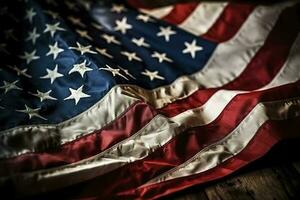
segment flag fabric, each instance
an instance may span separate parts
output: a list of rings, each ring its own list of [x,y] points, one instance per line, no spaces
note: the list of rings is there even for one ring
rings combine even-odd
[[[299,137],[298,124],[300,120],[300,34],[300,6],[294,1],[267,5],[233,2],[191,2],[156,8],[144,8],[138,0],[122,1],[64,1],[44,0],[10,1],[0,1],[1,28],[0,47],[1,63],[0,84],[0,189],[14,197],[28,197],[51,195],[66,199],[156,199],[195,185],[218,179],[232,173],[251,162],[261,157],[282,139]]]

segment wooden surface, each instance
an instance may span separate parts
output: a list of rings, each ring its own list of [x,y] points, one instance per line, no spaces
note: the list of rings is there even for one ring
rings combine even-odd
[[[204,185],[196,186],[163,199],[164,200],[238,200],[262,200],[272,200],[300,199],[300,141],[288,141],[290,142],[285,142],[278,145],[268,154],[263,158],[255,162],[249,166],[241,170],[236,173],[217,181]]]

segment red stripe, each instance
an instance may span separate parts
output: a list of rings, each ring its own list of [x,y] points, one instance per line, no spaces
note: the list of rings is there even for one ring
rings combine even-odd
[[[141,124],[136,124],[135,128],[130,126],[134,126],[133,122],[130,123],[126,122],[127,117],[125,116],[123,120],[118,120],[113,123],[122,128],[117,129],[113,125],[105,128],[104,133],[100,131],[85,137],[83,137],[71,143],[63,145],[61,150],[57,152],[42,153],[38,154],[33,153],[23,155],[13,159],[10,159],[1,164],[10,171],[26,171],[62,165],[72,163],[96,154],[108,147],[127,137],[142,126],[148,121],[154,116],[154,111],[151,110],[152,114],[148,114],[149,109],[143,114],[138,114],[144,109],[138,109],[135,111],[135,106],[134,109],[129,112],[128,115],[137,117],[144,116],[147,120],[142,120]],[[226,88],[235,89],[257,89],[253,87],[255,86],[258,88],[271,81],[282,65],[287,56],[288,51],[293,39],[296,37],[295,31],[300,26],[296,26],[285,27],[286,21],[290,17],[280,17],[275,28],[270,34],[265,45],[257,54],[254,59],[249,65],[246,71],[241,75],[246,78],[239,78],[226,86]],[[168,116],[173,116],[188,109],[202,105],[213,94],[218,90],[215,89],[210,89],[206,90],[200,90],[187,99],[179,101],[169,105],[161,110],[161,112]],[[97,147],[99,146],[99,138],[100,142],[104,140],[110,140],[110,145]],[[118,130],[132,128],[130,134],[126,129],[123,133]],[[269,52],[279,55],[274,59]],[[252,76],[258,72],[263,76]],[[284,27],[285,32],[281,33],[282,27]],[[139,108],[145,107],[146,105],[139,106]],[[247,76],[252,77],[252,79],[248,79]],[[113,134],[117,130],[118,134]],[[292,12],[288,12],[289,16]],[[260,66],[269,66],[267,67],[262,67]],[[136,115],[133,113],[137,111]],[[141,121],[137,120],[136,123]]]
[[[204,38],[218,43],[220,43],[226,41],[230,39],[235,35],[251,13],[254,9],[255,5],[251,4],[239,3],[230,3],[230,4],[226,6],[224,10],[218,19],[215,23],[209,30],[208,32],[201,36]]]
[[[0,164],[1,168],[1,175],[12,172],[21,172],[35,170],[73,163],[97,154],[130,136],[138,131],[142,127],[146,125],[156,114],[155,110],[145,103],[139,102],[132,106],[113,122],[102,129],[94,132],[81,138],[63,145],[61,147],[58,151],[54,152],[36,153],[29,153],[10,159],[2,160]]]
[[[224,10],[212,27],[208,31],[208,32],[202,35],[203,38],[219,43],[226,41],[232,38],[238,31],[242,25],[246,20],[253,10],[255,9],[256,5],[252,4],[240,3],[231,3],[226,6]],[[195,9],[199,3],[186,3],[182,4],[175,4],[174,8],[168,15],[163,18],[166,22],[177,25],[183,22]],[[138,0],[128,0],[128,3],[135,8],[139,9],[140,8],[151,9],[151,7]]]
[[[160,112],[170,117],[174,116],[188,109],[201,106],[216,92],[221,89],[234,90],[254,90],[262,87],[271,81],[282,67],[287,58],[292,45],[296,38],[300,28],[299,11],[297,6],[286,10],[281,14],[273,29],[268,36],[264,44],[251,61],[243,72],[236,79],[222,87],[215,89],[200,89],[187,98],[172,103],[161,109]],[[231,66],[223,66],[227,68]]]
[[[278,100],[285,97],[284,93],[287,88],[270,92],[246,95],[237,96],[225,109],[221,116],[213,123],[204,127],[199,127],[183,133],[176,137],[168,144],[153,154],[147,157],[146,159],[129,166],[126,173],[134,174],[131,178],[132,189],[143,183],[143,181],[151,179],[168,170],[186,161],[206,146],[211,144],[221,139],[234,129],[259,101]],[[287,97],[292,97],[299,92],[299,87],[297,91],[289,91],[292,96],[287,95]],[[117,170],[120,178],[121,170]],[[125,183],[129,187],[130,183]],[[279,94],[275,94],[276,92],[280,92]]]
[[[295,97],[300,90],[300,81],[297,85],[293,84],[266,91],[240,95],[235,98],[224,110],[220,116],[211,124],[201,127],[194,128],[173,138],[172,141],[143,160],[128,166],[125,174],[128,173],[134,174],[131,178],[136,185],[132,185],[135,187],[143,183],[143,181],[151,179],[168,170],[184,162],[200,151],[205,147],[213,143],[218,141],[234,130],[237,125],[241,122],[260,101],[269,101],[278,100],[285,98]],[[122,170],[118,170],[119,177]],[[125,185],[129,186],[129,182]]]
[[[137,176],[141,176],[141,174],[138,173],[137,174],[133,174]],[[135,115],[136,117],[139,117],[143,115]],[[123,180],[122,178],[122,181],[119,182],[123,182],[123,183],[127,181],[124,181],[124,180],[126,180],[126,179]],[[262,64],[259,62],[257,64]],[[283,34],[288,31],[285,31]],[[247,106],[245,106],[245,104],[244,105],[246,108]],[[95,138],[93,139],[94,142]],[[282,39],[284,39],[283,37]],[[136,121],[134,123],[136,123]],[[221,127],[223,127],[222,125]],[[77,152],[78,150],[76,150]],[[165,152],[163,152],[164,154]],[[130,178],[129,176],[128,178]],[[255,74],[255,73],[252,73]],[[79,158],[82,159],[82,158]],[[186,158],[183,158],[186,159]],[[273,50],[275,50],[273,49]],[[111,133],[109,135],[111,134]],[[128,176],[128,174],[127,175]],[[110,178],[111,179],[111,177]],[[99,182],[98,183],[99,184]],[[291,20],[290,20],[291,21]],[[295,26],[294,27],[295,27]],[[264,79],[265,80],[265,79]],[[223,115],[223,114],[222,114]],[[111,128],[110,129],[111,129]],[[79,150],[80,151],[80,150]],[[15,164],[14,164],[15,165]],[[102,179],[102,178],[101,178]],[[124,181],[124,182],[123,181]],[[116,184],[117,184],[117,183]],[[102,192],[103,192],[103,191]]]
[[[251,61],[245,70],[232,82],[224,86],[224,88],[229,90],[233,89],[248,90],[253,90],[263,86],[270,82],[273,78],[279,71],[284,64],[289,54],[291,48],[299,33],[300,29],[299,11],[298,7],[294,7],[294,8],[286,10],[281,16],[262,47]],[[256,76],[260,76],[259,80],[252,80]],[[240,86],[239,82],[243,82],[244,84]]]
[[[80,195],[83,197],[91,195],[92,196],[96,196],[101,199],[106,199],[115,198],[120,192],[136,188],[151,179],[161,174],[186,161],[206,146],[221,139],[234,129],[253,108],[260,101],[268,101],[279,100],[283,98],[291,98],[297,96],[300,90],[300,80],[299,82],[264,91],[240,95],[235,98],[224,110],[221,116],[213,123],[206,126],[191,129],[175,137],[168,143],[154,152],[144,159],[127,165],[102,176],[78,185],[79,188],[84,188]],[[95,188],[105,188],[105,191],[96,190]],[[123,200],[123,197],[117,197]]]
[[[152,154],[145,159],[128,165],[122,168],[87,183],[89,188],[86,191],[88,195],[95,195],[100,198],[109,198],[114,194],[135,187],[165,171],[181,163],[203,148],[204,145],[212,142],[213,137],[217,136],[218,138],[217,130],[207,130],[210,135],[207,140],[201,143],[201,139],[203,140],[202,132],[205,136],[205,131],[209,126],[205,128],[198,128],[202,129],[201,134],[189,133],[181,134],[169,143]],[[226,132],[226,124],[233,125],[228,127],[233,129],[243,117],[242,115],[246,113],[257,103],[257,99],[253,98],[253,95],[261,93],[260,91],[256,93],[240,95],[234,99],[222,114],[216,121],[221,121],[217,124],[213,123],[211,126],[217,128],[221,131],[218,139],[228,133],[228,129]],[[270,98],[274,95],[279,99],[283,98],[286,91],[287,93],[287,88],[281,87],[270,90],[273,95],[267,93],[262,99],[266,99]],[[107,189],[99,194],[95,187],[99,188],[103,188],[105,185]],[[235,100],[245,96],[249,98],[240,100],[241,104],[239,105]],[[300,91],[297,86],[297,91],[292,91],[292,96]],[[281,91],[277,91],[281,88],[285,89]],[[106,184],[101,186],[101,182]],[[169,188],[164,188],[167,192]],[[151,189],[150,194],[154,191]]]
[[[167,22],[172,24],[177,25],[183,22],[196,8],[199,4],[200,3],[194,2],[190,3],[176,4],[169,14],[162,19]]]
[[[195,175],[177,179],[149,186],[139,188],[136,190],[128,191],[123,193],[122,199],[156,199],[192,186],[221,178],[230,174],[250,163],[260,158],[264,155],[278,142],[283,138],[292,137],[293,139],[296,135],[299,139],[299,134],[298,129],[300,121],[300,117],[292,119],[283,121],[269,121],[263,125],[257,133],[255,137],[245,149],[240,153],[236,156],[232,158],[212,169],[203,173]]]

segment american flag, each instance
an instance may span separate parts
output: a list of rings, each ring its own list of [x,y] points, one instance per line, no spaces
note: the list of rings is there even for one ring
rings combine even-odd
[[[194,185],[203,183],[226,176],[264,155],[281,139],[299,137],[300,107],[300,6],[295,2],[289,1],[268,5],[232,2],[190,2],[152,9],[142,7],[138,0],[122,1],[82,1],[28,0],[10,1],[0,1],[0,54],[1,58],[0,79],[0,188],[12,197],[29,197],[51,193],[59,199],[156,199]]]

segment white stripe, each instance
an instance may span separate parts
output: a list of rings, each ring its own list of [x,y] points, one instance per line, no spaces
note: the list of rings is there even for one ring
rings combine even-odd
[[[279,7],[258,7],[249,18],[243,25],[239,32],[233,39],[218,46],[215,52],[213,57],[208,61],[208,63],[202,71],[191,76],[195,80],[201,80],[202,84],[206,87],[219,87],[233,80],[241,74],[245,69],[254,56],[263,45],[269,33],[274,26],[279,16],[283,9],[280,5],[276,5]]]
[[[231,40],[218,46],[205,68],[201,71],[189,76],[184,76],[179,78],[170,85],[157,88],[153,90],[146,90],[137,86],[127,85],[115,86],[106,96],[87,111],[71,119],[56,125],[35,125],[18,127],[8,130],[0,132],[1,137],[0,150],[0,158],[9,157],[35,151],[36,146],[41,143],[41,140],[47,144],[47,140],[52,136],[59,139],[60,144],[74,140],[74,139],[100,129],[112,121],[127,109],[128,107],[139,99],[143,99],[156,108],[160,108],[176,100],[184,98],[188,96],[200,88],[205,88],[221,86],[236,78],[245,68],[253,56],[262,45],[272,27],[273,27],[281,11],[290,4],[271,6],[273,7],[259,7],[253,11],[236,36]],[[15,140],[18,137],[18,143],[10,142]],[[100,115],[102,117],[95,117]]]
[[[220,90],[214,95],[201,107],[186,111],[168,120],[159,116],[148,124],[148,128],[153,127],[150,129],[144,129],[132,138],[130,138],[130,142],[120,143],[116,146],[114,150],[117,154],[109,152],[107,156],[101,155],[106,158],[112,155],[114,155],[110,161],[112,164],[107,169],[111,170],[129,162],[139,160],[145,157],[152,151],[165,144],[172,138],[187,127],[191,127],[202,126],[210,123],[217,118],[232,99],[239,94],[251,92],[252,91],[232,91]],[[282,85],[282,81],[286,83],[298,81],[300,77],[290,74],[295,72],[296,69],[299,75],[299,58],[300,60],[299,50],[300,36],[298,36],[296,41],[292,48],[290,55],[283,68],[273,81],[276,84],[272,84],[273,88]],[[95,167],[95,161],[91,161]],[[263,87],[266,89],[272,88],[270,87]],[[106,171],[101,169],[101,173]],[[158,130],[154,127],[160,127]],[[169,128],[173,126],[173,130]],[[137,157],[137,155],[141,156],[143,157]],[[277,81],[278,78],[281,81]],[[146,139],[140,139],[144,137]],[[153,140],[149,139],[153,137]],[[136,144],[139,147],[135,147]]]
[[[257,7],[248,18],[234,38],[226,42],[219,45],[216,49],[206,65],[203,69],[189,76],[182,76],[175,80],[171,85],[160,87],[150,91],[137,87],[124,87],[128,94],[134,96],[138,96],[148,102],[156,108],[161,108],[170,103],[176,100],[185,98],[201,88],[220,87],[232,81],[242,73],[257,52],[263,45],[269,33],[275,24],[282,10],[289,6],[293,5],[291,2],[283,4],[277,4],[274,6],[265,6]]]
[[[219,17],[223,11],[227,3],[215,3],[209,2],[211,3],[200,3],[190,16],[183,22],[179,25],[179,27],[193,34],[198,36],[203,34],[207,32],[210,28],[216,21]]]
[[[127,163],[135,161],[144,158],[151,152],[169,141],[180,132],[181,132],[188,127],[202,126],[212,122],[214,120],[219,116],[229,102],[238,94],[246,93],[252,91],[232,91],[220,90],[213,95],[203,106],[194,109],[188,110],[170,119],[159,115],[154,118],[144,127],[138,132],[129,138],[117,144],[105,151],[93,157],[73,164],[49,170],[44,170],[46,175],[40,174],[38,176],[53,177],[60,175],[67,174],[87,170],[93,168],[93,174],[96,173],[95,168],[99,168],[101,174],[119,167]],[[265,89],[269,89],[272,87],[277,87],[283,84],[294,82],[300,79],[299,65],[300,55],[300,34],[299,34],[282,69],[271,82],[268,87],[262,87]],[[94,175],[88,173],[84,176],[89,178],[89,175]]]
[[[16,174],[9,177],[2,177],[0,180],[0,185],[9,179],[13,179],[17,190],[27,193],[33,193],[55,189],[72,184],[90,179],[101,175],[124,165],[144,158],[156,149],[167,143],[176,135],[186,129],[182,125],[171,121],[160,115],[158,115],[146,126],[133,136],[105,151],[91,158],[86,159],[76,163],[55,168],[20,174]],[[278,120],[295,117],[300,115],[300,98],[296,99],[258,104],[233,132],[231,133],[223,140],[206,148],[187,163],[186,167],[181,168],[186,165],[181,165],[180,173],[182,174],[184,170],[188,171],[184,174],[191,172],[190,163],[195,163],[202,166],[197,159],[205,158],[206,155],[209,156],[213,153],[218,158],[222,157],[224,162],[227,155],[232,156],[236,154],[244,148],[261,125],[269,119]],[[220,160],[216,159],[207,159],[207,163],[201,168],[193,169],[194,170],[203,170],[203,167],[207,170],[207,167],[213,167]],[[164,180],[168,180],[168,177],[175,178],[177,171],[172,172],[170,177],[169,173],[151,181],[151,183]],[[230,154],[225,153],[230,151]]]
[[[170,13],[173,9],[175,7],[171,6],[165,6],[167,7],[163,7],[154,9],[138,9],[142,12],[147,14],[151,16],[159,19],[164,17]]]
[[[137,158],[143,158],[148,155],[151,148],[156,149],[157,148],[166,141],[170,140],[172,135],[176,135],[180,131],[177,124],[168,120],[167,118],[161,115],[157,115],[144,127],[134,135],[95,156],[89,158],[78,162],[60,167],[20,174],[16,174],[9,177],[0,177],[0,185],[5,182],[6,179],[12,178],[16,180],[15,183],[18,191],[18,189],[25,192],[34,193],[40,190],[46,190],[58,188],[66,185],[72,183],[80,182],[100,175],[110,171],[128,163],[137,160]],[[52,182],[57,182],[53,185],[49,185],[49,180]],[[158,139],[156,134],[157,130],[160,133]],[[36,188],[32,191],[30,191],[34,184]],[[62,181],[68,179],[68,182]]]
[[[97,103],[86,111],[75,117],[59,124],[55,125],[45,124],[40,125],[22,126],[0,132],[1,137],[0,144],[0,158],[4,158],[19,155],[37,150],[39,145],[43,144],[45,146],[51,146],[51,142],[59,140],[60,145],[88,134],[105,126],[110,122],[114,120],[139,99],[123,94],[124,93],[121,87],[115,86],[117,87],[112,88],[108,94]]]
[[[300,99],[299,98],[285,101],[262,103],[258,104],[249,114],[231,133],[221,140],[205,148],[198,153],[189,160],[184,163],[149,181],[144,185],[148,185],[183,177],[197,174],[208,170],[213,168],[240,153],[248,144],[254,137],[259,129],[263,124],[269,120],[283,120],[300,116]]]
[[[280,69],[280,70],[274,79],[268,84],[260,89],[261,90],[278,86],[278,85],[282,85],[297,81],[299,79],[300,75],[300,34],[298,34],[298,36],[295,42],[294,41],[294,45],[290,52],[290,54],[288,57],[288,61],[283,68]]]
[[[210,97],[210,98],[205,104],[200,107],[194,109],[188,110],[172,118],[173,121],[179,122],[183,124],[187,124],[192,127],[197,126],[205,125],[210,123],[216,119],[221,113],[231,100],[238,94],[251,93],[252,91],[225,90],[224,90],[220,90]],[[279,72],[269,84],[257,90],[258,91],[264,90],[280,86],[281,85],[298,81],[300,77],[300,69],[299,71],[300,63],[300,34],[299,34],[291,49],[290,53],[287,60],[284,65]]]

